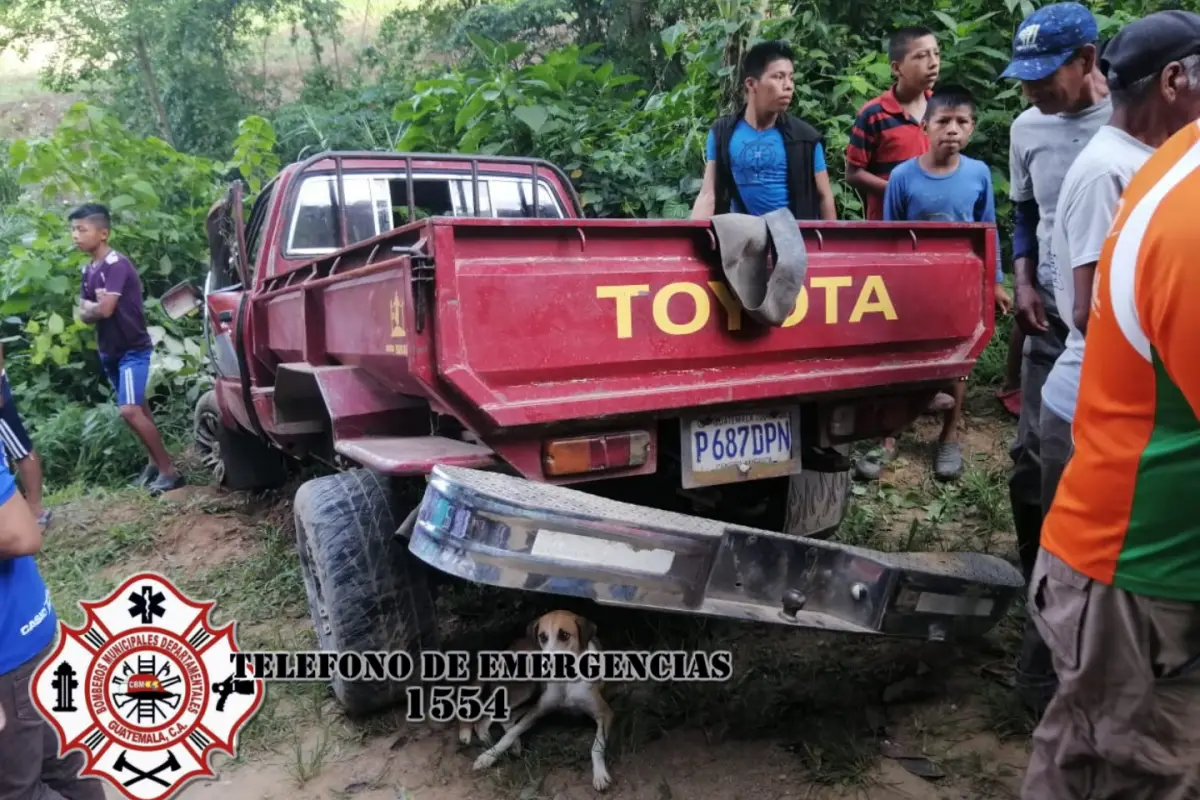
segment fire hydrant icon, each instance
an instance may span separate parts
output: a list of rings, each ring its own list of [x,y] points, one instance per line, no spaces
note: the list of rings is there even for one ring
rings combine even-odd
[[[62,661],[54,672],[55,678],[50,684],[57,692],[54,712],[73,712],[78,710],[74,704],[74,690],[78,688],[77,672],[68,662]]]

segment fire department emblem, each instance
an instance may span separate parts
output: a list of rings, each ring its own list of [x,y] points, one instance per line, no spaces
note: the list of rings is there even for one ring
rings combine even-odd
[[[88,760],[82,773],[108,779],[128,800],[164,800],[194,779],[213,776],[209,757],[218,750],[234,756],[239,731],[258,710],[265,695],[262,680],[235,680],[232,654],[239,652],[234,633],[236,622],[216,629],[208,619],[215,602],[198,602],[182,594],[166,577],[150,572],[134,575],[100,602],[80,602],[87,616],[82,628],[74,629],[61,622],[58,648],[39,667],[31,683],[32,700],[60,736],[61,754],[79,748]]]

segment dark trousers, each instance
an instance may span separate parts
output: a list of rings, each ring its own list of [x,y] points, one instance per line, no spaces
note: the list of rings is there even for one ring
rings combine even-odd
[[[0,731],[0,800],[104,800],[105,796],[101,781],[95,777],[80,778],[79,774],[85,763],[82,753],[74,751],[64,758],[58,758],[58,737],[54,729],[41,715],[33,703],[30,692],[30,684],[34,671],[52,649],[48,647],[35,657],[17,669],[0,676],[0,704],[5,722]]]
[[[1041,335],[1026,337],[1027,350],[1022,359],[1021,408],[1017,436],[1010,452],[1014,465],[1009,481],[1010,499],[1022,568],[1027,584],[1031,579],[1039,549],[1042,520],[1049,507],[1070,451],[1063,454],[1061,429],[1056,428],[1054,442],[1048,445],[1042,429],[1044,416],[1041,399],[1041,392],[1051,368],[1064,349],[1067,329],[1055,307],[1052,295],[1038,288],[1051,329]],[[1055,680],[1050,654],[1032,620],[1027,620],[1016,675],[1017,687],[1028,703],[1040,711],[1054,694]],[[1070,425],[1051,413],[1052,418],[1066,426],[1065,443],[1070,444]]]

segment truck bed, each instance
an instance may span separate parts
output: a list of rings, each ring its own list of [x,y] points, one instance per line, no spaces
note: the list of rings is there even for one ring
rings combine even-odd
[[[434,218],[401,228],[268,279],[253,299],[255,356],[285,385],[288,374],[315,375],[338,441],[375,436],[420,436],[429,431],[405,431],[382,421],[415,397],[483,432],[634,416],[670,416],[673,411],[734,408],[832,396],[868,395],[882,388],[930,387],[968,374],[993,331],[994,231],[990,224],[801,222],[809,260],[806,285],[793,314],[781,327],[763,326],[746,317],[725,287],[713,228],[705,221]],[[277,433],[306,414],[269,397],[275,388],[256,389],[256,403]]]
[[[744,316],[723,283],[718,252],[707,223],[687,221],[498,221],[438,219],[430,223],[436,297],[432,326],[426,338],[435,356],[415,363],[414,375],[432,387],[444,382],[500,427],[866,389],[883,385],[953,379],[968,374],[992,332],[994,252],[989,226],[875,223],[803,225],[809,263],[805,290],[792,317],[779,329],[761,325]]]

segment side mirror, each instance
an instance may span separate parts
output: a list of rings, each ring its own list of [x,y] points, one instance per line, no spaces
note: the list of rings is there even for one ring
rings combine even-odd
[[[183,281],[169,289],[161,298],[160,302],[167,317],[173,320],[178,320],[198,309],[203,305],[203,295],[194,285],[187,281]]]

